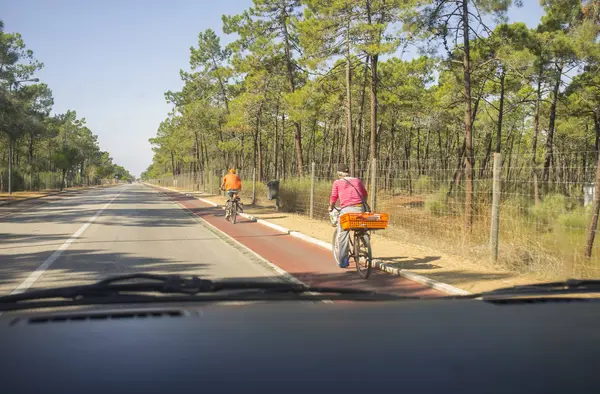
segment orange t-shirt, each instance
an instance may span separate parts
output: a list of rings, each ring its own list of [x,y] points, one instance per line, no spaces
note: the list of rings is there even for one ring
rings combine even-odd
[[[241,180],[237,174],[227,174],[223,179],[224,184],[225,182],[225,189],[228,190],[241,190],[242,188],[242,184]]]

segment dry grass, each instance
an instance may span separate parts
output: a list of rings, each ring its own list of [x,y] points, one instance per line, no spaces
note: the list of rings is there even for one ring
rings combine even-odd
[[[46,192],[15,192],[9,195],[8,193],[0,193],[0,204],[11,201],[20,201],[32,198],[36,198],[41,197],[47,195],[50,191]]]

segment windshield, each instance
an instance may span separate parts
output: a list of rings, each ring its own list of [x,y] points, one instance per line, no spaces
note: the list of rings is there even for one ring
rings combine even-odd
[[[466,294],[551,280],[600,278],[600,242],[596,238],[600,205],[600,54],[598,1],[524,2],[240,0],[223,2],[15,2],[3,4],[0,29],[0,295],[92,283],[115,276],[141,274],[190,276],[251,282],[280,281],[311,286],[351,288],[418,297]]]

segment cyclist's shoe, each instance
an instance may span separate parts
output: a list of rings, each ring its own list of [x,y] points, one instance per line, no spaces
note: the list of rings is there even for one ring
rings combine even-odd
[[[349,265],[349,259],[347,256],[342,262],[337,265],[341,268],[347,268]]]

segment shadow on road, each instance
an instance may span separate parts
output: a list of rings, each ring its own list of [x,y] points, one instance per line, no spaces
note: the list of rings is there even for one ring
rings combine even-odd
[[[38,242],[57,241],[61,241],[60,244],[64,243],[64,241],[70,237],[70,234],[29,234],[7,233],[0,233],[0,237],[1,243],[0,249],[12,249],[14,244],[18,244],[30,242]]]
[[[147,272],[157,274],[198,274],[208,265],[203,263],[184,263],[175,259],[153,258],[132,255],[127,253],[103,252],[92,249],[67,250],[60,256],[60,260],[49,266],[39,280],[34,284],[33,288],[44,288],[82,284],[104,279],[109,276]],[[51,255],[53,251],[46,252],[22,253],[2,256],[2,265],[0,271],[0,287],[5,294],[11,291],[30,275],[45,260]]]
[[[400,269],[414,270],[425,269],[438,269],[442,267],[434,264],[430,264],[430,262],[442,259],[440,256],[426,256],[422,258],[416,258],[410,259],[406,257],[399,256],[399,257],[376,258],[379,260]]]

